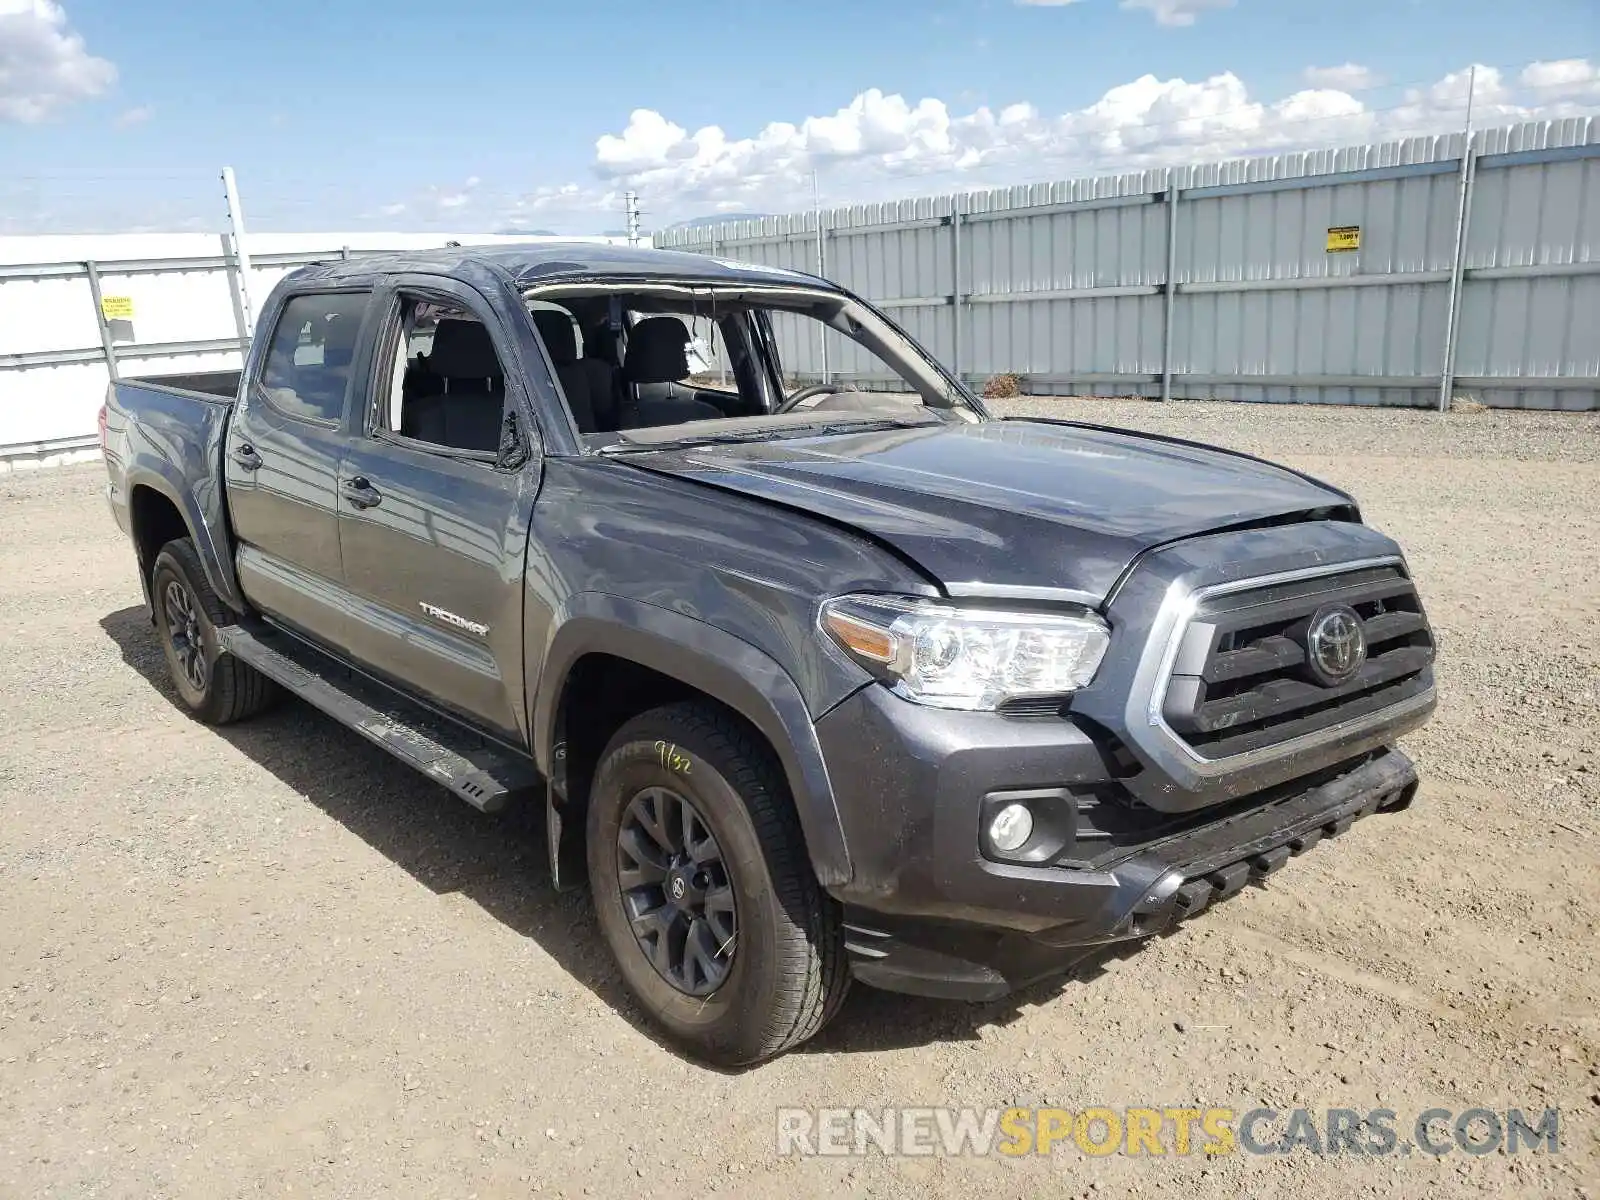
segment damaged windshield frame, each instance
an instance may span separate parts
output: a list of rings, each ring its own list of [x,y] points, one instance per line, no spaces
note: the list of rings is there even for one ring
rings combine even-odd
[[[891,319],[848,293],[806,284],[690,280],[672,281],[641,277],[552,281],[521,289],[525,312],[537,305],[563,306],[563,301],[609,301],[611,336],[631,334],[640,313],[677,316],[687,322],[709,318],[715,330],[723,316],[736,311],[744,317],[749,371],[759,376],[754,386],[729,377],[730,348],[724,345],[719,355],[726,379],[748,403],[760,403],[766,410],[587,431],[577,429],[586,453],[652,449],[689,442],[703,444],[817,435],[820,426],[836,431],[962,421],[974,423],[992,419],[977,397]],[[757,314],[786,314],[809,319],[855,343],[903,385],[899,388],[874,378],[865,388],[834,371],[821,381],[788,390],[772,370],[783,361],[770,322]],[[895,413],[890,403],[873,408],[814,408],[780,412],[777,407],[810,387],[836,384],[836,394],[917,396],[920,400]],[[689,385],[681,390],[700,393],[721,392],[722,387]],[[576,427],[577,419],[569,401],[565,406]]]

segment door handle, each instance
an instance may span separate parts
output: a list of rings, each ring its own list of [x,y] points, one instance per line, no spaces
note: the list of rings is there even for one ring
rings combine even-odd
[[[249,443],[241,443],[232,450],[231,457],[242,468],[249,471],[254,471],[263,465],[263,460]]]
[[[341,490],[344,498],[358,509],[372,508],[382,502],[382,494],[364,477],[358,476],[341,482]]]

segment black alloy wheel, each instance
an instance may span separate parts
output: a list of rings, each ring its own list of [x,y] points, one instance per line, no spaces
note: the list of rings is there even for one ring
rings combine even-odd
[[[228,608],[212,589],[195,545],[188,537],[167,542],[156,555],[147,583],[155,627],[180,701],[201,720],[220,725],[244,719],[266,709],[280,694],[275,684],[225,648],[218,631],[239,621],[239,614]]]
[[[728,979],[737,948],[738,906],[723,851],[702,815],[685,796],[667,787],[655,786],[638,791],[626,808],[616,838],[618,884],[625,913],[640,949],[658,974],[681,993],[705,997],[717,991]]]
[[[209,671],[209,666],[197,602],[184,582],[176,577],[168,578],[162,596],[162,607],[173,657],[184,678],[199,693],[205,692]]]

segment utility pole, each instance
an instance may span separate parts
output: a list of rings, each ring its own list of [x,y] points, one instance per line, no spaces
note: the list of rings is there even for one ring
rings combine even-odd
[[[627,221],[627,234],[629,246],[638,246],[640,239],[641,215],[638,202],[638,194],[631,190],[624,193],[625,206]]]
[[[1456,236],[1447,304],[1445,344],[1442,366],[1438,408],[1440,412],[1448,411],[1452,402],[1458,343],[1463,275],[1470,210],[1472,176],[1474,172],[1473,134],[1476,64],[1470,70],[1463,145],[1458,187]]]

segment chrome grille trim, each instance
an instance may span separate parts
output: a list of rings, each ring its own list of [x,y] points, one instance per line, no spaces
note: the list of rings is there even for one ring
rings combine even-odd
[[[1402,557],[1396,555],[1358,559],[1191,588],[1175,582],[1164,599],[1159,627],[1164,628],[1166,641],[1154,675],[1144,714],[1149,727],[1181,754],[1197,774],[1211,778],[1259,764],[1276,761],[1351,735],[1380,728],[1432,707],[1436,701],[1433,688],[1376,711],[1267,746],[1219,758],[1207,758],[1167,723],[1164,710],[1174,668],[1186,634],[1201,605],[1216,597],[1284,584],[1341,575],[1373,568],[1395,568],[1409,580]]]

